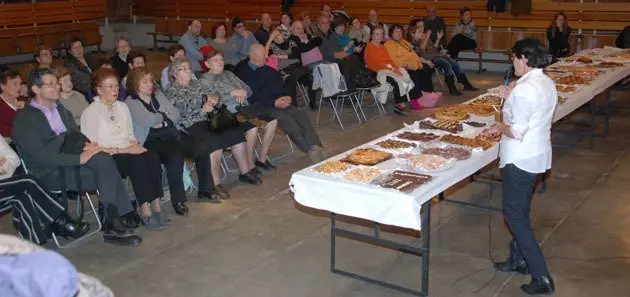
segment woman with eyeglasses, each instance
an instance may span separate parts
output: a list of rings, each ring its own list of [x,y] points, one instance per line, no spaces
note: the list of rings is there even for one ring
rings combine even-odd
[[[165,94],[167,98],[179,112],[181,116],[178,127],[182,133],[186,133],[192,136],[196,141],[205,145],[210,153],[212,175],[218,196],[216,199],[229,199],[229,194],[221,187],[220,170],[221,159],[224,149],[230,149],[239,167],[239,180],[245,183],[257,185],[262,183],[259,171],[249,163],[247,155],[247,148],[243,131],[236,126],[219,133],[210,132],[210,124],[208,120],[208,113],[212,112],[219,102],[218,97],[209,87],[197,80],[192,80],[192,71],[188,60],[183,59],[174,61],[169,67],[169,73],[172,82]],[[215,200],[214,196],[207,199]]]
[[[118,100],[119,81],[116,72],[110,68],[99,68],[93,75],[94,88],[98,95],[81,116],[81,132],[92,142],[97,143],[103,150],[111,155],[116,163],[119,171],[123,177],[129,177],[133,186],[135,197],[140,207],[140,215],[142,222],[149,231],[160,231],[170,224],[170,219],[161,206],[160,199],[163,195],[160,159],[157,154],[141,146],[134,134],[132,121],[128,107],[122,102]]]

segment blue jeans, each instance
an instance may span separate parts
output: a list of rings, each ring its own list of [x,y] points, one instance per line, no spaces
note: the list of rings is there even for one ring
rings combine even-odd
[[[522,170],[513,164],[507,164],[504,168],[502,174],[503,179],[502,184],[502,197],[504,218],[513,236],[513,240],[516,240],[518,246],[516,258],[524,258],[529,268],[532,277],[550,276],[541,250],[535,238],[531,227],[530,214],[531,205],[530,201],[536,181],[537,174]]]
[[[451,58],[447,56],[437,56],[432,59],[432,61],[440,70],[444,72],[446,76],[452,77],[455,76],[459,76],[461,73],[461,69],[459,65],[456,61]]]

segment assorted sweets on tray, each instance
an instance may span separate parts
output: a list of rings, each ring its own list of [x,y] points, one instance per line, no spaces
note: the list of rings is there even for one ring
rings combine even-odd
[[[413,132],[404,132],[395,136],[398,138],[413,141],[429,142],[438,139],[440,136],[436,134],[432,133],[427,133],[423,132],[419,133]]]
[[[469,138],[456,135],[445,135],[440,138],[440,141],[455,144],[469,147],[474,148],[480,148],[486,150],[493,146],[495,144],[491,141],[484,140],[473,138]]]
[[[439,120],[456,121],[464,120],[469,118],[470,117],[467,112],[461,110],[451,109],[443,109],[443,110],[436,112],[432,117]]]
[[[573,86],[564,85],[556,84],[556,88],[558,92],[569,93],[571,93],[577,91],[577,87]]]
[[[393,154],[369,148],[360,148],[362,149],[357,149],[352,152],[343,159],[341,161],[349,164],[358,165],[373,166],[380,163],[393,158]]]
[[[444,120],[440,120],[433,122],[427,120],[423,121],[420,121],[418,124],[419,129],[440,130],[447,132],[456,134],[463,131],[463,126],[460,122],[456,121]]]
[[[502,106],[503,102],[502,98],[496,95],[487,95],[476,99],[471,102],[471,105],[494,106]]]
[[[352,166],[349,164],[344,162],[338,161],[328,161],[314,168],[314,170],[325,174],[339,173],[347,170]]]
[[[392,189],[403,192],[411,192],[420,186],[428,182],[432,179],[432,176],[413,172],[397,170],[389,174],[383,176],[379,178],[378,185],[382,187]]]
[[[553,79],[557,83],[555,84],[568,85],[577,85],[575,84],[581,85],[585,85],[589,84],[590,79],[588,77],[580,75],[572,74],[564,76],[563,76]]]
[[[472,153],[470,149],[468,149],[452,146],[446,146],[442,147],[433,147],[422,150],[422,154],[429,155],[437,155],[447,159],[451,159],[464,160],[470,158]]]
[[[372,181],[378,177],[383,173],[380,169],[373,167],[363,167],[361,168],[356,168],[351,170],[344,175],[345,179],[352,181],[364,183],[368,183]]]
[[[388,140],[381,141],[377,143],[376,144],[376,145],[386,149],[400,149],[411,148],[416,147],[416,144],[415,144],[408,142],[391,139],[386,139]]]

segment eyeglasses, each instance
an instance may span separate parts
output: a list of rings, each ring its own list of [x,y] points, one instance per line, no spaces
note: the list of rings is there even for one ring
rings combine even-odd
[[[50,83],[42,83],[42,86],[48,86],[53,88],[57,88],[61,85],[57,82],[54,82]]]

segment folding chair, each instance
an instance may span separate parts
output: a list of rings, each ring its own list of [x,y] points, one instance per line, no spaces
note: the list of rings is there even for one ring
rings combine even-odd
[[[366,106],[372,107],[376,107],[378,112],[378,115],[372,117],[369,119],[373,119],[384,115],[386,112],[384,105],[379,101],[375,98],[373,98],[373,104],[371,105],[365,105]],[[359,102],[360,106],[364,106],[364,105],[365,101],[364,102],[365,96],[366,94],[379,86],[375,86],[366,88],[356,88],[359,92]],[[390,86],[388,92],[391,92],[394,88]],[[364,113],[363,115],[365,120],[368,121],[368,117],[367,119]]]
[[[434,72],[436,75],[437,79],[441,86],[442,91],[446,93],[448,90],[448,89],[445,84],[444,81],[440,75],[440,72],[445,73],[437,67],[434,67]]]
[[[56,235],[52,233],[53,242],[54,241],[58,248],[63,249],[72,247],[83,241],[89,237],[96,234],[100,232],[102,228],[102,223],[98,216],[98,212],[88,192],[84,192],[85,196],[90,206],[91,210],[88,214],[93,214],[97,223],[97,228],[90,232],[89,232],[82,236],[65,244],[61,244],[58,239]],[[20,161],[25,173],[28,174],[28,169],[25,164],[22,158],[20,158]],[[79,212],[81,201],[81,196],[77,200],[77,212]],[[61,190],[57,190],[55,191],[51,191],[52,194],[59,195],[63,194]]]
[[[308,94],[308,91],[307,86],[303,85],[302,83],[298,82],[297,85],[298,92],[300,96],[303,100],[305,105],[304,106],[303,108],[308,108],[310,103],[311,99]]]
[[[323,91],[319,98],[318,108],[318,113],[316,123],[316,125],[319,125],[319,120],[321,112],[322,103],[326,100],[329,102],[333,110],[332,120],[336,119],[343,131],[361,124],[361,117],[359,111],[366,117],[359,102],[359,90],[347,90],[347,85],[343,76],[340,76],[339,89],[343,91],[328,97],[324,97]],[[357,122],[349,127],[344,127],[342,118],[343,114],[343,109],[346,99],[350,103],[357,118]],[[319,77],[324,77],[320,67],[336,67],[338,72],[338,66],[335,64],[324,64],[317,66],[314,71],[318,73]]]

